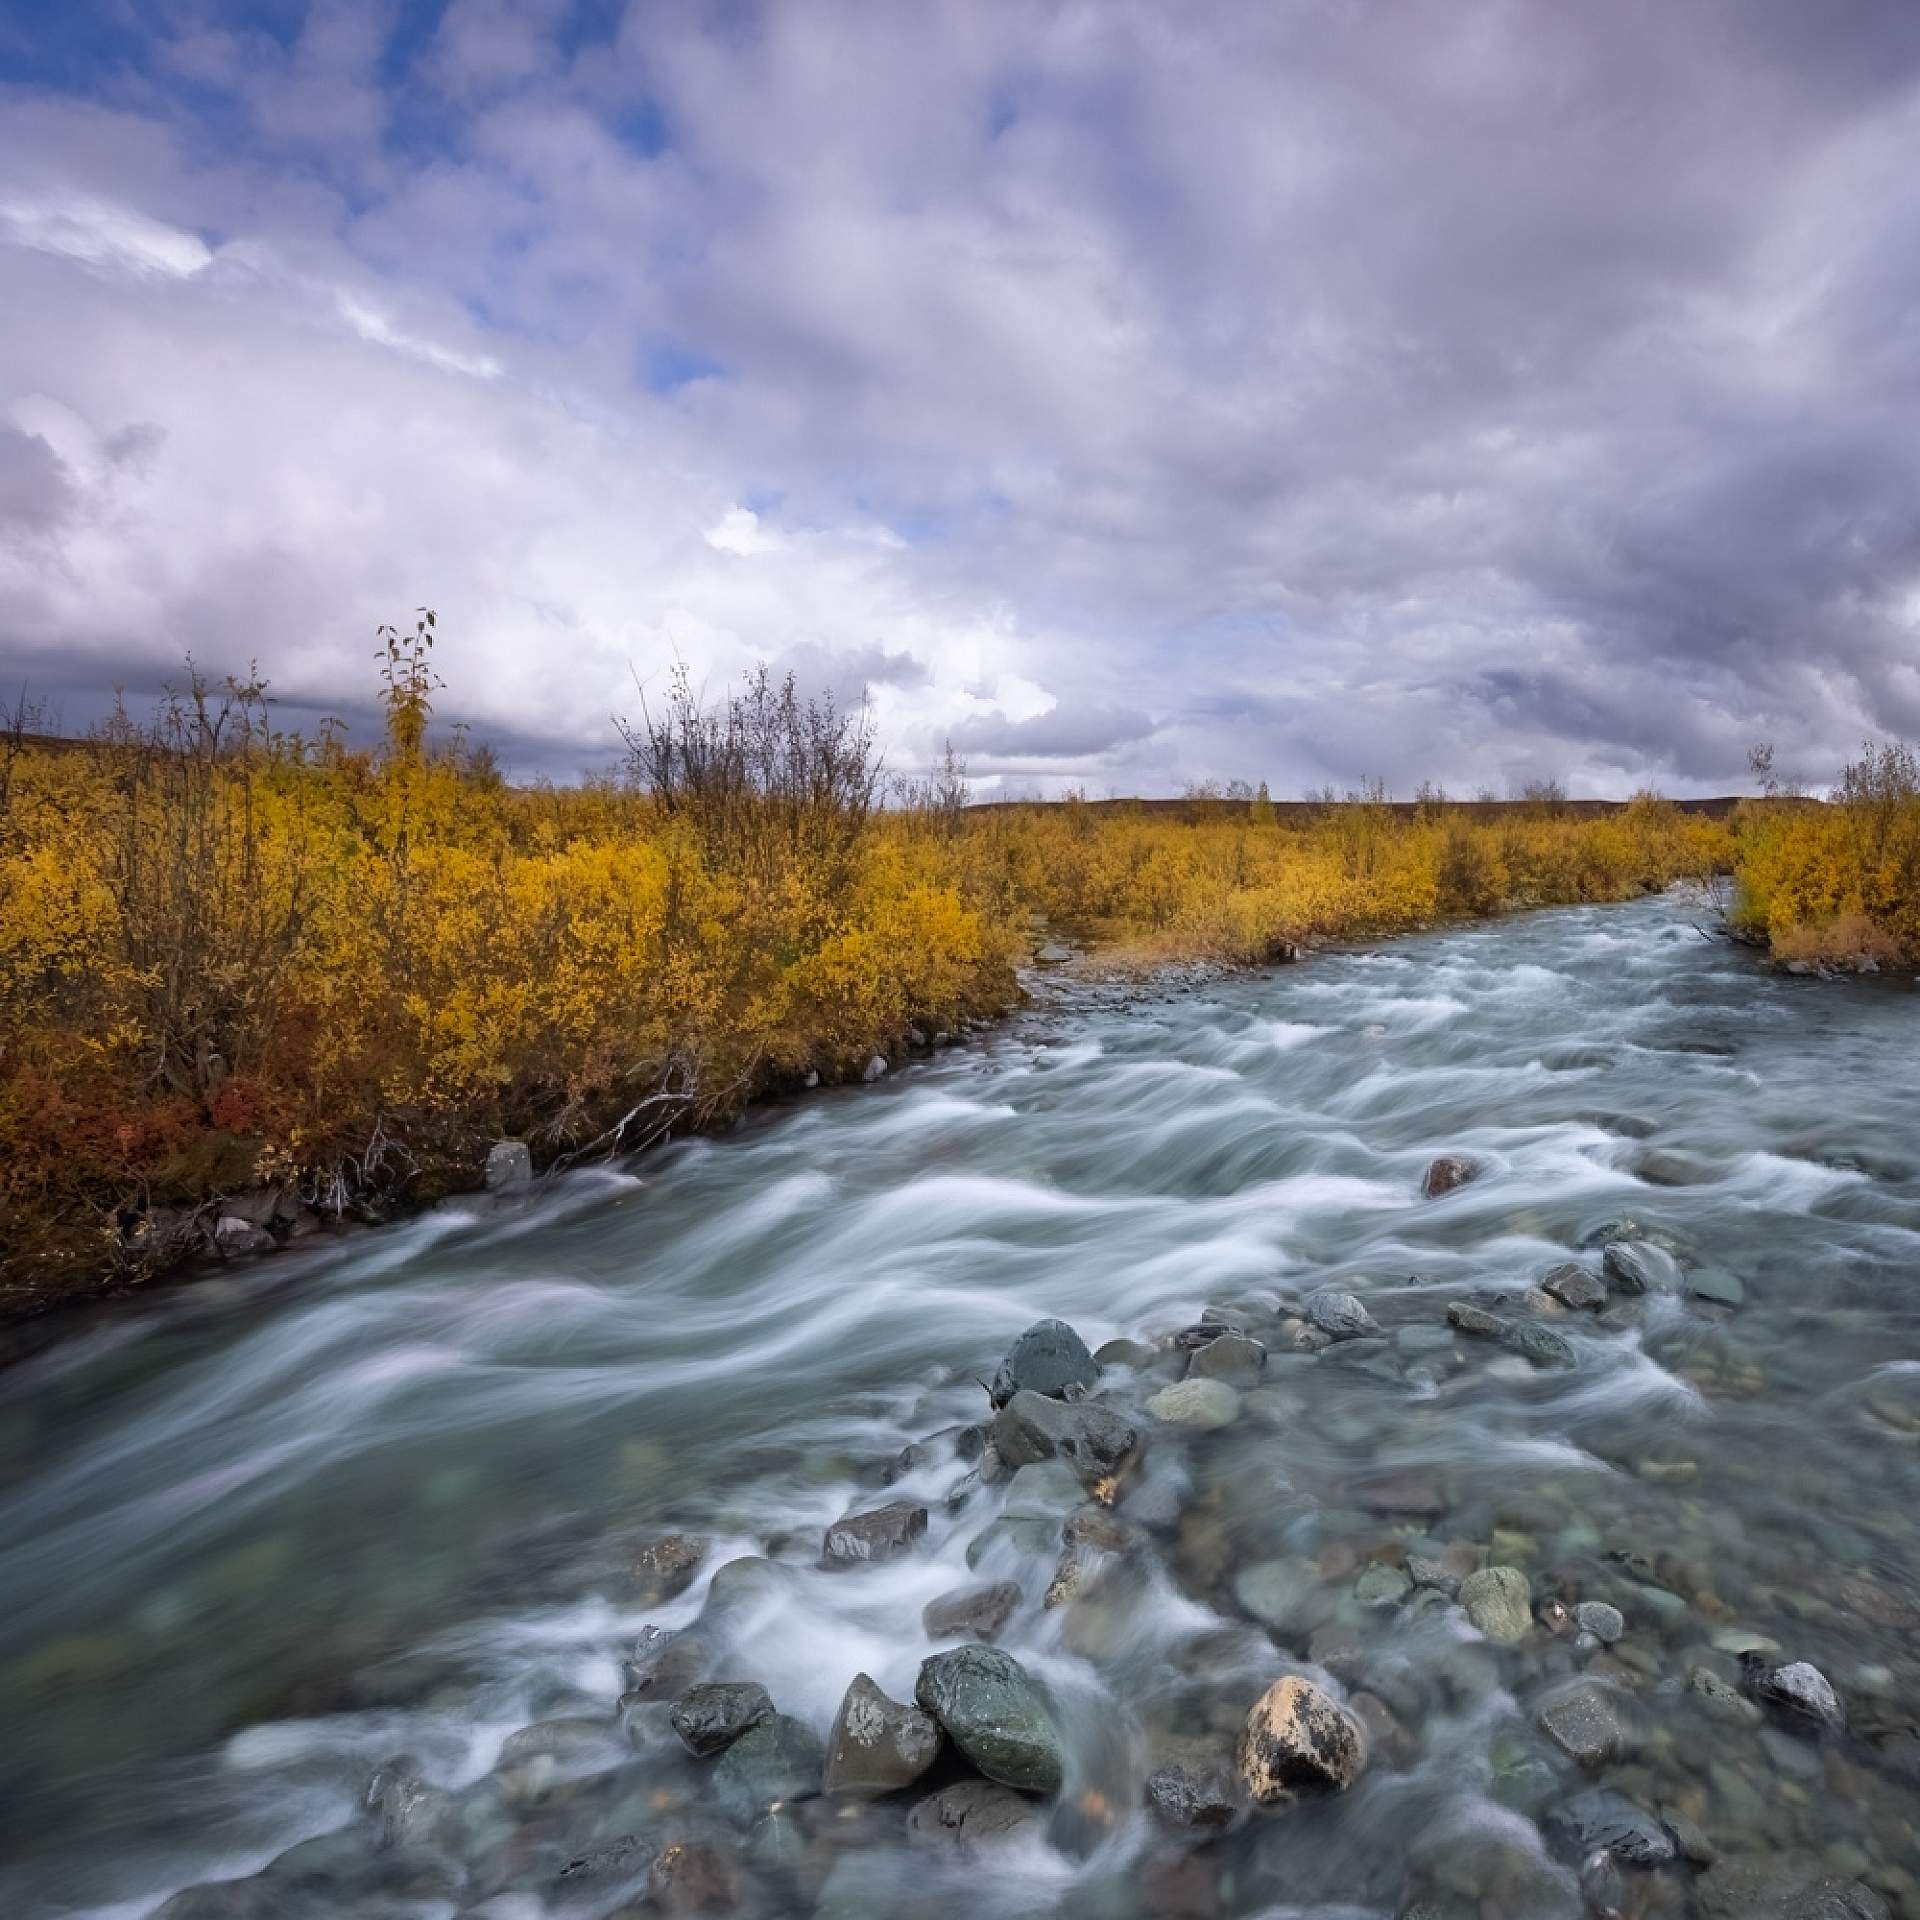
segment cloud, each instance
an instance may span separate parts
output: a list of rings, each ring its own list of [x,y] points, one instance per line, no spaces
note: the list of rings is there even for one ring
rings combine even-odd
[[[1570,9],[1544,0],[1410,0],[1392,18],[1289,1],[1192,9],[957,0],[904,13],[854,0],[715,8],[461,0],[436,12],[317,0],[265,24],[236,5],[180,8],[94,58],[9,46],[16,87],[0,125],[0,424],[0,664],[58,659],[73,684],[258,655],[292,701],[335,699],[365,679],[373,623],[433,601],[447,637],[448,704],[534,766],[612,751],[610,716],[679,658],[715,689],[761,658],[848,699],[866,689],[896,765],[926,765],[946,737],[1008,774],[1166,792],[1202,776],[1268,778],[1277,794],[1372,775],[1465,788],[1550,771],[1593,790],[1725,788],[1765,736],[1795,773],[1823,782],[1868,730],[1920,732],[1920,185],[1910,164],[1920,103],[1920,14],[1904,0],[1858,0],[1839,29],[1790,0]]]

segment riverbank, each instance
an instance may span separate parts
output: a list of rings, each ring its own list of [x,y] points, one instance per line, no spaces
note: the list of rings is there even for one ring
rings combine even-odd
[[[0,1706],[12,1727],[0,1895],[18,1912],[88,1913],[182,1895],[176,1915],[290,1919],[403,1900],[570,1916],[724,1895],[745,1913],[1260,1914],[1277,1904],[1573,1918],[1591,1854],[1611,1854],[1593,1896],[1673,1920],[1844,1899],[1851,1917],[1910,1911],[1916,1870],[1904,1762],[1920,1680],[1913,1653],[1915,1410],[1900,1366],[1916,1208],[1911,1009],[1875,986],[1784,980],[1655,898],[1478,923],[1287,967],[1162,984],[1049,971],[1043,1002],[902,1074],[751,1113],[734,1132],[559,1180],[500,1210],[443,1209],[320,1255],[304,1284],[71,1346],[0,1387],[13,1476],[0,1486]],[[1255,1705],[1295,1678],[1363,1727],[1363,1762],[1290,1807],[1255,1807],[1239,1752]],[[1061,1776],[995,1781],[924,1666],[970,1643],[1005,1656]],[[1064,1320],[1100,1368],[1086,1399],[990,1408],[985,1391],[1035,1321]],[[902,1784],[827,1769],[852,1721],[919,1728],[909,1708],[941,1729],[932,1767]],[[1088,1489],[1056,1451],[1000,1474],[965,1454],[1084,1427],[1102,1469],[1113,1422],[1135,1436]],[[1844,1726],[1800,1714],[1762,1684],[1804,1662],[1831,1686]],[[974,1643],[939,1624],[998,1586],[1016,1598]],[[781,1723],[736,1759],[690,1749],[768,1716]],[[733,1722],[694,1717],[715,1684],[746,1702]]]

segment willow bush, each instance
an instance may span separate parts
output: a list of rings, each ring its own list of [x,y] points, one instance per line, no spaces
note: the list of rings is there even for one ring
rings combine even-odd
[[[714,1125],[769,1088],[856,1074],[873,1054],[1006,1007],[1040,921],[1153,957],[1261,958],[1315,939],[1374,937],[1518,905],[1612,899],[1738,865],[1740,924],[1781,946],[1856,918],[1893,952],[1920,948],[1913,759],[1870,755],[1830,809],[1755,805],[1729,826],[1642,794],[1626,808],[1584,819],[1550,795],[1503,807],[1391,806],[1379,785],[1298,810],[1204,797],[1176,812],[1066,804],[970,808],[958,762],[917,783],[888,783],[867,721],[762,675],[710,708],[680,680],[628,730],[625,767],[571,787],[509,785],[484,750],[431,736],[433,619],[381,633],[385,736],[371,749],[277,730],[258,675],[211,685],[195,674],[145,723],[120,713],[87,744],[42,742],[18,722],[0,738],[0,1290],[16,1310],[159,1259],[144,1225],[164,1215],[200,1219],[265,1181],[325,1208],[370,1210],[472,1184],[486,1143],[504,1132],[529,1139],[543,1161],[642,1145],[671,1129]]]

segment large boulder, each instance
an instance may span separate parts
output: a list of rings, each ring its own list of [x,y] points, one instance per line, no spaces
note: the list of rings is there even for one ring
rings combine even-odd
[[[757,1722],[726,1748],[712,1770],[712,1788],[723,1809],[740,1824],[748,1826],[777,1804],[817,1796],[821,1790],[825,1756],[818,1738],[801,1722],[777,1712]]]
[[[1074,1328],[1055,1318],[1037,1322],[1016,1339],[996,1373],[988,1393],[995,1409],[1005,1406],[1022,1389],[1058,1399],[1091,1389],[1100,1370]]]
[[[902,1789],[920,1778],[932,1764],[942,1744],[941,1727],[919,1707],[891,1700],[867,1674],[856,1674],[840,1707],[828,1738],[824,1777],[827,1794],[875,1796]]]
[[[690,1752],[706,1758],[725,1749],[774,1711],[772,1700],[764,1686],[749,1682],[712,1682],[692,1686],[675,1701],[669,1717],[672,1726]]]
[[[928,1509],[908,1501],[895,1501],[879,1507],[844,1515],[825,1531],[822,1566],[840,1569],[870,1562],[890,1559],[911,1551],[927,1532]]]
[[[1262,1806],[1288,1805],[1304,1793],[1339,1792],[1351,1787],[1366,1767],[1367,1737],[1359,1720],[1318,1686],[1302,1676],[1290,1675],[1275,1683],[1251,1709],[1236,1750],[1236,1765],[1249,1795]]]
[[[1057,1793],[1064,1774],[1064,1751],[1047,1695],[1021,1664],[1001,1650],[983,1646],[965,1646],[929,1657],[922,1665],[915,1690],[916,1703],[938,1721],[966,1757],[989,1779],[1026,1792]]]
[[[995,1452],[1006,1465],[1016,1468],[1058,1456],[1068,1462],[1082,1481],[1092,1485],[1116,1472],[1137,1446],[1138,1434],[1133,1424],[1109,1408],[1088,1404],[1071,1404],[1022,1388],[994,1416],[991,1435]]]

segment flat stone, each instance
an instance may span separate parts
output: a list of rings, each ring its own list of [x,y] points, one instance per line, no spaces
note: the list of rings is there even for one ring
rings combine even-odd
[[[1057,1793],[1064,1773],[1064,1752],[1046,1694],[1024,1667],[1001,1649],[982,1646],[966,1646],[931,1656],[922,1665],[914,1693],[917,1704],[940,1723],[964,1755],[989,1779],[1026,1792]]]
[[[701,1758],[718,1753],[742,1736],[749,1728],[773,1714],[773,1703],[765,1687],[751,1682],[709,1682],[691,1687],[675,1701],[669,1717],[673,1728],[690,1751]]]
[[[1892,1910],[1881,1896],[1862,1883],[1833,1873],[1823,1860],[1811,1855],[1770,1854],[1758,1859],[1732,1859],[1719,1862],[1696,1880],[1694,1892],[1702,1920],[1892,1920]]]
[[[1236,1600],[1249,1615],[1275,1631],[1284,1633],[1306,1624],[1318,1595],[1319,1583],[1311,1568],[1303,1561],[1277,1558],[1251,1564],[1238,1571],[1232,1584]]]
[[[1190,1378],[1171,1384],[1146,1402],[1145,1411],[1156,1420],[1166,1424],[1211,1429],[1231,1424],[1240,1413],[1240,1397],[1236,1389],[1222,1381]]]
[[[890,1559],[911,1551],[927,1532],[928,1509],[907,1501],[895,1501],[877,1508],[850,1513],[833,1523],[825,1532],[822,1565],[835,1570]]]
[[[1262,1343],[1244,1334],[1228,1332],[1193,1352],[1188,1367],[1188,1377],[1220,1380],[1236,1388],[1250,1387],[1258,1383],[1266,1365],[1266,1349]]]
[[[1499,1644],[1513,1644],[1525,1638],[1532,1625],[1530,1583],[1525,1573],[1510,1566],[1483,1568],[1464,1577],[1459,1588],[1459,1599],[1473,1625],[1488,1639]]]
[[[1018,1391],[1027,1390],[1059,1399],[1092,1388],[1100,1370],[1077,1332],[1063,1320],[1045,1319],[1028,1328],[1015,1340],[994,1376],[989,1397],[995,1409],[1005,1406]]]
[[[1578,1263],[1566,1263],[1553,1268],[1540,1282],[1541,1290],[1571,1310],[1599,1310],[1609,1299],[1608,1288],[1600,1278]]]
[[[828,1795],[876,1796],[908,1787],[925,1773],[939,1753],[943,1735],[937,1721],[919,1707],[891,1700],[866,1673],[856,1674],[840,1707],[828,1739],[823,1784]]]
[[[1009,1580],[957,1590],[930,1601],[923,1612],[923,1625],[929,1639],[972,1638],[988,1642],[996,1638],[1023,1599],[1021,1588]]]
[[[1355,1584],[1354,1596],[1361,1604],[1370,1608],[1384,1609],[1397,1605],[1411,1592],[1413,1584],[1406,1572],[1391,1566],[1375,1564],[1362,1572]]]
[[[1317,1685],[1302,1676],[1290,1675],[1273,1684],[1250,1711],[1236,1750],[1236,1765],[1249,1795],[1261,1806],[1287,1806],[1304,1794],[1339,1792],[1351,1787],[1363,1771],[1367,1760],[1367,1739],[1359,1719]]]
[[[1368,1511],[1393,1517],[1429,1521],[1444,1516],[1450,1503],[1440,1482],[1433,1474],[1410,1470],[1371,1477],[1354,1490],[1357,1503]]]
[[[996,1453],[1008,1466],[1016,1468],[1056,1457],[1067,1460],[1084,1483],[1093,1484],[1115,1473],[1135,1449],[1139,1435],[1133,1424],[1109,1408],[1091,1404],[1070,1404],[1023,1388],[994,1417],[990,1436]]]
[[[1460,1332],[1477,1337],[1498,1338],[1505,1324],[1498,1316],[1468,1302],[1455,1301],[1449,1303],[1446,1309],[1447,1324]]]
[[[1638,1735],[1628,1696],[1603,1682],[1586,1677],[1555,1688],[1536,1705],[1536,1722],[1561,1750],[1584,1767],[1597,1769],[1623,1757],[1638,1745]]]
[[[1656,1867],[1673,1861],[1679,1852],[1674,1838],[1662,1821],[1621,1794],[1606,1788],[1592,1788],[1573,1796],[1548,1813],[1545,1830],[1569,1854],[1582,1858],[1602,1849],[1629,1866]]]

